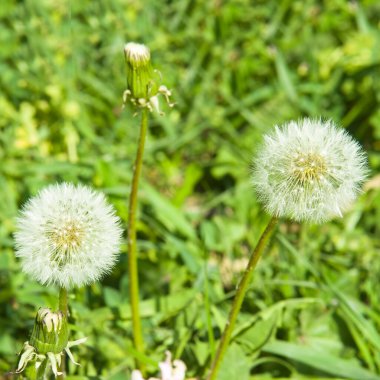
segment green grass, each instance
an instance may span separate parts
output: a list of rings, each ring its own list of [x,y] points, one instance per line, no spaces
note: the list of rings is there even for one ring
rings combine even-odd
[[[126,41],[144,42],[151,48],[154,65],[162,72],[165,84],[173,91],[176,108],[165,108],[166,117],[153,116],[149,129],[141,187],[138,230],[143,325],[148,351],[144,360],[152,374],[167,348],[186,362],[189,376],[203,377],[209,363],[214,339],[217,344],[225,322],[239,275],[238,266],[255,244],[269,217],[262,210],[249,183],[250,161],[263,134],[275,125],[304,116],[332,118],[359,140],[368,153],[371,170],[370,182],[351,211],[342,219],[320,226],[297,225],[283,220],[267,252],[259,264],[245,302],[219,380],[232,380],[237,372],[240,379],[380,379],[380,193],[379,189],[380,139],[380,4],[375,0],[353,3],[341,0],[319,1],[161,1],[23,1],[1,0],[0,13],[0,374],[15,368],[16,356],[31,330],[38,306],[56,307],[56,289],[42,287],[24,276],[14,256],[13,235],[18,208],[42,187],[63,180],[89,184],[107,193],[126,226],[128,197],[139,125],[131,109],[121,110],[122,94],[126,86],[123,45]],[[128,379],[137,354],[132,345],[126,253],[125,243],[116,269],[100,283],[70,294],[72,338],[89,336],[88,343],[72,350],[81,367],[69,366],[70,379]]]

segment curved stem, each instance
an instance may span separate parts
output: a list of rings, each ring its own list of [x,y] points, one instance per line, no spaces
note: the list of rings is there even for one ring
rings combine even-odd
[[[266,228],[262,234],[259,241],[251,255],[245,271],[239,283],[228,319],[218,347],[217,352],[212,364],[210,373],[207,380],[215,380],[219,369],[229,344],[236,321],[239,312],[247,290],[254,270],[261,256],[265,249],[266,245],[270,238],[278,219],[273,217],[269,222]]]
[[[68,316],[68,293],[67,289],[63,288],[60,288],[59,297],[59,302],[58,309],[63,313],[65,318],[69,317]],[[65,354],[63,354],[61,359],[61,363],[58,368],[58,372],[62,372],[63,373],[56,378],[59,380],[64,380],[65,376]]]
[[[129,204],[128,233],[128,263],[130,287],[130,298],[132,319],[133,337],[136,350],[143,353],[144,349],[144,344],[141,329],[141,321],[139,309],[139,294],[138,271],[137,257],[136,234],[136,214],[139,178],[141,172],[148,120],[148,113],[147,109],[143,109],[142,112],[140,134],[134,167]]]

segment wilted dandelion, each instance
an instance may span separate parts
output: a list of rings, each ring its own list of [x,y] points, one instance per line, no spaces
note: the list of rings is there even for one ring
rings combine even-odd
[[[65,183],[49,186],[41,191],[38,195],[27,202],[17,220],[17,230],[15,234],[16,248],[16,256],[20,258],[23,271],[43,284],[56,284],[63,288],[69,288],[73,286],[81,286],[97,280],[110,270],[116,261],[121,237],[121,231],[119,219],[115,215],[113,207],[107,204],[104,195],[84,186]]]
[[[260,199],[269,213],[277,217],[286,217],[299,221],[306,221],[320,223],[341,215],[351,204],[360,191],[361,185],[367,174],[366,156],[357,142],[343,129],[339,129],[330,121],[313,120],[307,118],[297,122],[293,121],[281,127],[276,127],[273,132],[265,136],[263,145],[258,152],[255,159],[252,180]]]

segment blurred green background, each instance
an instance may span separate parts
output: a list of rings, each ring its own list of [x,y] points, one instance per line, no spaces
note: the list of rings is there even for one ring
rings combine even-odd
[[[18,353],[30,333],[38,306],[56,307],[57,290],[41,286],[24,276],[14,255],[13,235],[18,208],[41,188],[56,181],[72,181],[91,185],[106,193],[126,225],[128,196],[140,120],[130,108],[122,109],[122,94],[126,86],[123,46],[126,41],[145,42],[151,49],[154,65],[160,70],[177,103],[173,110],[163,105],[166,116],[151,115],[140,193],[138,235],[143,323],[148,348],[147,367],[153,374],[166,349],[186,362],[189,377],[203,377],[225,322],[239,275],[268,218],[257,202],[249,181],[250,165],[255,149],[263,134],[277,124],[304,116],[331,118],[357,138],[368,153],[371,175],[363,193],[346,217],[321,226],[299,225],[283,220],[266,254],[260,263],[240,315],[236,332],[218,380],[279,379],[380,379],[380,141],[380,3],[376,0],[353,2],[341,0],[265,1],[233,0],[127,1],[1,0],[0,9],[0,375],[15,368]],[[70,292],[72,340],[88,335],[88,343],[72,350],[81,367],[68,364],[69,379],[128,379],[136,354],[132,346],[125,243],[116,269],[100,283]]]

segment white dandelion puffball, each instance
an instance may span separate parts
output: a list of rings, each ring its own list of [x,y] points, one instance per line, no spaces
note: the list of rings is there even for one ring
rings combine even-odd
[[[332,121],[323,121],[304,118],[298,122],[292,121],[281,127],[276,126],[273,132],[265,136],[263,145],[259,150],[254,161],[252,181],[259,198],[268,212],[272,215],[278,217],[287,217],[296,221],[304,221],[316,223],[322,223],[336,216],[340,216],[351,204],[361,190],[361,186],[368,173],[366,156],[360,146],[345,130],[337,128]]]
[[[20,258],[23,271],[43,284],[56,284],[64,288],[89,284],[99,279],[111,269],[117,260],[121,238],[120,220],[115,214],[113,207],[107,203],[103,194],[81,185],[75,185],[68,183],[64,183],[48,186],[27,202],[17,220],[17,229],[15,236],[16,256]]]

